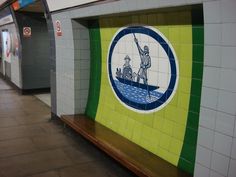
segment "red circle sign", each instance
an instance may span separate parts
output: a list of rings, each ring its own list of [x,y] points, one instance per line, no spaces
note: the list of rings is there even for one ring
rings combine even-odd
[[[23,33],[24,37],[30,37],[31,35],[31,27],[23,27]]]
[[[57,36],[62,36],[61,26],[61,22],[58,20],[56,21],[55,22],[56,28],[56,32]]]

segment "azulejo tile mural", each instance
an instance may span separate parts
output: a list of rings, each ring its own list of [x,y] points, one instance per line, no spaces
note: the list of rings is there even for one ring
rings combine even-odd
[[[107,62],[108,66],[108,75],[110,83],[115,95],[121,103],[129,109],[142,113],[148,113],[156,111],[168,104],[176,91],[178,80],[178,63],[176,55],[173,48],[169,42],[160,31],[149,26],[127,26],[129,27],[122,28],[115,34],[110,45]]]
[[[148,12],[131,15],[115,17],[102,17],[97,20],[89,21],[91,60],[91,71],[89,97],[86,110],[88,116],[151,152],[184,170],[193,173],[195,161],[196,147],[202,83],[203,65],[203,42],[204,38],[203,27],[202,8],[196,10],[191,8],[187,8],[175,12],[171,11],[159,12]]]

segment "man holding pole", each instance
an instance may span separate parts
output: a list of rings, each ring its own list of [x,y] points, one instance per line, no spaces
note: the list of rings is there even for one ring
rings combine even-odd
[[[145,45],[143,50],[142,48],[141,48],[138,42],[138,40],[133,32],[134,38],[134,40],[137,46],[139,53],[141,61],[140,67],[137,75],[137,81],[139,84],[140,79],[143,79],[143,83],[146,85],[148,84],[147,81],[148,80],[147,75],[147,69],[151,67],[151,57],[149,55],[149,47]]]

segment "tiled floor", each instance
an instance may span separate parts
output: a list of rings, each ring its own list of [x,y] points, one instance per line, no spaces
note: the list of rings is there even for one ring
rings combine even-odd
[[[64,130],[60,121],[56,120],[50,120],[50,108],[33,96],[22,96],[13,90],[0,79],[0,177],[118,177],[133,176],[130,172],[123,168],[118,164],[81,137],[68,128]]]

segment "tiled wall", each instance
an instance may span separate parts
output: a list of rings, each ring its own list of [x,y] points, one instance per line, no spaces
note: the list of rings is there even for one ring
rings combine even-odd
[[[202,5],[195,10],[187,9],[168,9],[168,11],[156,12],[145,12],[115,17],[99,18],[98,22],[92,22],[92,26],[89,25],[91,46],[91,73],[89,99],[87,106],[86,114],[107,127],[180,168],[192,173],[194,167],[200,105],[203,61],[203,32]],[[139,86],[133,87],[118,81],[112,73],[118,67],[123,68],[124,58],[129,56],[131,65],[133,71],[138,73],[140,62],[137,48],[134,41],[135,32],[141,46],[148,45],[151,59],[151,68],[147,70],[148,85],[153,85],[157,84],[160,88],[154,90],[149,92],[149,100],[147,97],[148,93],[139,87],[143,82],[139,81]],[[156,42],[148,38],[150,26],[159,31],[168,41],[159,42],[165,47],[171,45],[174,50],[168,49],[167,52],[169,57],[164,55],[161,46],[156,46]],[[120,40],[114,39],[119,30],[133,24],[137,25],[138,27],[131,26],[126,32],[132,30],[134,33],[126,34]],[[149,109],[149,105],[158,105],[159,101],[155,102],[149,101],[150,97],[155,98],[159,94],[164,94],[159,98],[163,100],[163,106],[157,109],[153,108]],[[178,78],[174,88],[170,90],[169,82],[164,79],[169,75]],[[108,57],[110,51],[109,45],[116,44],[112,57],[108,61]],[[121,88],[123,95],[118,98],[117,91],[113,91],[116,84]],[[169,101],[163,99],[166,93],[170,93],[173,89],[174,95]],[[179,65],[174,69],[174,66],[168,69],[169,63],[175,62]],[[176,57],[172,58],[170,56],[171,51],[175,52]],[[111,86],[109,82],[115,81],[115,85]],[[131,105],[131,100],[137,100],[137,95],[139,95],[138,101],[134,101]],[[195,15],[199,16],[197,25]],[[141,28],[142,24],[149,26],[145,28]],[[148,33],[143,36],[139,31]],[[132,79],[133,83],[137,83],[136,79]],[[126,33],[124,30],[118,34]],[[110,65],[111,72],[107,69]],[[99,94],[98,98],[96,95],[97,91]],[[131,94],[130,89],[135,93]],[[113,69],[112,65],[117,65]],[[124,98],[129,101],[124,102]],[[145,100],[143,105],[141,100]],[[173,70],[177,70],[176,74]]]
[[[75,94],[74,85],[75,81],[74,79],[75,67],[74,62],[75,64],[74,57],[74,42],[73,35],[72,24],[71,20],[66,19],[66,16],[62,15],[61,14],[60,23],[61,21],[62,31],[62,36],[57,36],[55,33],[56,47],[56,88],[57,92],[56,95],[57,115],[67,114],[71,114],[75,113]],[[52,17],[53,22],[58,19],[53,16]]]
[[[220,177],[225,176],[232,177],[236,177],[236,135],[236,78],[235,80],[236,72],[236,37],[235,33],[236,29],[236,15],[235,11],[236,5],[236,1],[232,0],[224,0],[220,1],[214,1],[204,2],[205,39],[205,56],[204,71],[201,106],[197,153],[195,172],[196,177],[208,176],[213,177]]]
[[[80,101],[75,99],[75,95],[83,89],[78,86],[74,85],[75,82],[79,83],[79,79],[75,74],[76,68],[74,68],[75,59],[75,55],[79,55],[74,53],[74,43],[69,41],[74,40],[71,19],[76,18],[90,17],[94,16],[147,9],[193,4],[199,3],[203,3],[204,15],[204,31],[205,35],[204,58],[204,67],[203,82],[198,140],[195,171],[194,177],[235,177],[236,173],[235,169],[236,163],[236,125],[235,121],[236,93],[235,77],[236,67],[236,37],[235,33],[236,29],[236,15],[235,11],[236,5],[236,0],[176,0],[169,1],[155,0],[157,1],[149,0],[148,1],[138,0],[133,1],[127,0],[118,1],[100,5],[68,10],[52,14],[53,20],[61,20],[63,37],[56,37],[57,69],[57,115],[65,113],[69,114],[78,113],[83,110],[84,105],[74,103]]]

